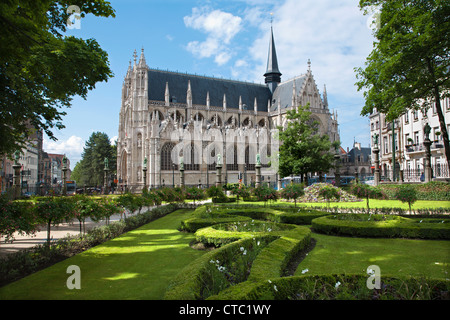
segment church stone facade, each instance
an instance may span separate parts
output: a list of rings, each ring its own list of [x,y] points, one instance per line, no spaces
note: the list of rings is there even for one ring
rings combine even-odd
[[[153,69],[148,67],[143,50],[138,61],[136,51],[134,55],[134,65],[130,64],[123,84],[117,149],[117,175],[119,185],[138,190],[144,186],[153,187],[180,185],[181,169],[184,169],[184,185],[215,185],[217,160],[219,156],[222,167],[222,183],[235,183],[239,179],[248,184],[255,181],[255,166],[260,159],[264,182],[275,182],[277,178],[277,154],[278,142],[276,138],[277,126],[287,126],[286,112],[292,108],[309,103],[314,119],[319,122],[318,132],[329,135],[331,142],[339,140],[337,114],[331,114],[328,105],[326,90],[320,95],[309,65],[306,73],[289,80],[282,82],[278,64],[274,40],[272,31],[269,47],[267,69],[265,75],[265,84],[257,84]]]

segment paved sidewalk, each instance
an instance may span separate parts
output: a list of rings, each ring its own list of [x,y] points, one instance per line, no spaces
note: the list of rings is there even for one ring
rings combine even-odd
[[[0,236],[0,258],[4,257],[9,254],[16,252],[22,249],[31,248],[37,245],[46,243],[47,239],[47,229],[45,226],[33,236],[21,235],[15,232],[13,243],[9,242],[5,243],[5,238]],[[53,241],[66,237],[68,235],[78,235],[80,232],[80,228],[78,220],[76,219],[69,223],[63,223],[56,226],[52,226],[50,235]],[[106,221],[96,222],[92,221],[90,218],[86,218],[85,224],[86,232],[97,226],[104,225]],[[121,214],[117,214],[110,217],[110,223],[121,219]],[[197,202],[199,204],[211,202],[211,199],[205,201]],[[126,217],[128,217],[138,213],[136,212],[132,214],[127,213]],[[150,207],[149,210],[153,209],[155,207]],[[141,212],[145,212],[142,209]]]
[[[34,246],[46,243],[47,239],[47,230],[44,225],[34,236],[22,235],[15,233],[13,243],[9,242],[5,243],[5,237],[0,237],[0,258],[23,249],[34,247]],[[80,232],[80,228],[78,220],[74,220],[73,222],[60,224],[57,226],[52,226],[50,235],[53,240],[57,240],[65,237],[68,235],[78,235]],[[95,222],[88,218],[85,223],[86,232],[97,226],[104,225],[106,221]],[[121,217],[121,214],[111,216],[110,222],[119,221]]]

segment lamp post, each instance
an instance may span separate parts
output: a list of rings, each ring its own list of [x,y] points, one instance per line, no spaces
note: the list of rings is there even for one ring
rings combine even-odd
[[[255,187],[259,187],[261,184],[261,169],[260,154],[257,154],[256,157],[256,163],[255,167],[256,173],[256,178]]]
[[[222,184],[221,178],[222,174],[222,168],[221,155],[219,154],[217,155],[216,172],[216,187],[220,187]]]
[[[62,169],[63,175],[63,188],[62,193],[65,197],[67,194],[67,190],[66,181],[67,177],[66,174],[68,169],[67,168],[67,158],[64,154],[63,160],[62,158],[63,165]]]
[[[103,186],[104,184],[104,194],[108,194],[108,179],[109,165],[108,158],[105,157],[104,162],[104,181]]]
[[[20,178],[20,170],[21,166],[18,161],[19,161],[20,155],[20,151],[16,151],[15,154],[14,165],[12,166],[14,170],[13,173],[13,188],[14,192],[13,196],[14,200],[19,198],[21,193]]]
[[[431,128],[428,123],[427,123],[424,128],[425,137],[423,143],[425,148],[424,169],[424,182],[426,183],[431,181],[432,179],[431,158],[431,152],[430,150],[431,142],[429,138],[429,135],[431,131]]]
[[[180,174],[180,187],[183,188],[184,188],[185,184],[184,173],[184,164],[183,157],[180,157],[180,163],[179,167],[181,168],[179,168]]]
[[[143,168],[143,172],[144,186],[144,190],[147,186],[147,157],[144,158]]]
[[[175,169],[175,165],[173,162],[172,166],[173,170],[173,187],[175,187],[175,182],[174,173]]]
[[[376,132],[376,134],[374,134],[373,139],[374,146],[373,151],[375,159],[374,160],[374,167],[375,165],[374,172],[374,186],[378,186],[380,182],[379,160],[379,153],[378,142],[379,136]]]

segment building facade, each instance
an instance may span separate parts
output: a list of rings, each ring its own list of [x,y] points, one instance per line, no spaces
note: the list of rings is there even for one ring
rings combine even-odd
[[[117,164],[117,177],[120,187],[141,188],[145,185],[151,187],[179,185],[181,176],[180,169],[184,169],[185,185],[213,185],[216,180],[216,166],[219,161],[222,166],[222,182],[227,183],[237,182],[241,177],[249,183],[255,180],[255,164],[261,163],[263,177],[270,181],[276,179],[278,142],[276,136],[278,126],[287,127],[286,114],[288,110],[309,103],[314,119],[319,123],[318,132],[329,135],[331,142],[339,140],[337,115],[329,112],[326,90],[320,95],[308,61],[309,67],[306,73],[292,79],[282,82],[276,52],[274,39],[272,31],[269,47],[267,69],[264,75],[265,84],[259,84],[152,69],[147,66],[143,48],[139,60],[134,52],[134,64],[130,63],[123,85],[118,137]]]
[[[428,138],[432,141],[431,148],[431,165],[434,179],[441,180],[445,180],[450,178],[449,170],[446,159],[439,121],[436,111],[435,103],[431,108],[425,111],[415,110],[410,110],[393,122],[387,122],[385,115],[376,111],[370,115],[370,121],[371,137],[378,133],[378,141],[380,165],[380,174],[383,180],[390,181],[394,180],[393,173],[396,181],[415,182],[419,182],[424,180],[424,170],[425,148],[423,143],[425,138],[424,128],[427,124],[432,128]],[[442,112],[443,111],[448,132],[450,132],[450,98],[446,98],[441,101]],[[394,154],[395,168],[393,165],[393,153]]]

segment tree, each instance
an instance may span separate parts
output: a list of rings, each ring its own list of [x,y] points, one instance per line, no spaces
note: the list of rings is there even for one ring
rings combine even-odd
[[[103,51],[95,39],[83,39],[63,35],[69,15],[66,11],[71,4],[80,7],[82,17],[88,14],[105,17],[115,16],[114,11],[108,2],[103,0],[58,0],[10,0],[0,2],[0,44],[0,111],[0,154],[10,154],[23,147],[29,136],[36,130],[43,130],[51,139],[56,140],[52,132],[52,128],[63,129],[62,118],[66,113],[60,109],[70,106],[73,96],[78,95],[85,99],[89,90],[95,89],[95,83],[106,81],[113,75],[109,65],[107,53]]]
[[[280,171],[280,175],[285,177],[293,174],[302,176],[312,172],[326,172],[333,166],[334,160],[334,156],[332,152],[332,144],[327,135],[321,135],[318,131],[318,123],[312,119],[308,104],[307,106],[300,106],[296,109],[287,112],[287,119],[289,120],[287,128],[278,127],[279,131],[279,138],[282,143],[280,146],[280,162],[279,167]]]
[[[410,213],[412,213],[412,204],[418,200],[417,192],[415,187],[411,185],[401,185],[403,186],[399,186],[395,193],[395,198],[400,201],[408,203]]]
[[[291,183],[287,185],[281,190],[281,197],[285,199],[293,199],[295,204],[294,206],[296,207],[296,202],[298,198],[304,195],[304,189],[303,184],[299,184]]]
[[[74,211],[74,202],[71,197],[55,197],[45,197],[37,201],[34,207],[36,211],[37,220],[39,223],[43,223],[47,225],[47,246],[50,247],[51,236],[50,238],[51,230],[51,225],[55,226],[65,221],[69,221],[73,217]]]
[[[360,198],[365,198],[366,200],[367,209],[367,213],[370,213],[369,203],[369,199],[372,198],[377,199],[381,199],[386,198],[382,191],[375,187],[362,183],[356,183],[352,182],[350,186],[350,192]]]
[[[81,185],[98,186],[103,185],[104,177],[104,169],[105,165],[104,160],[107,157],[109,166],[110,173],[116,172],[116,155],[115,148],[111,145],[109,137],[106,133],[94,132],[85,144],[82,156],[82,160],[78,163],[74,169],[76,178],[80,170],[78,183]],[[78,165],[80,165],[80,169],[77,169]]]
[[[358,90],[365,90],[364,94],[366,101],[361,115],[370,115],[375,109],[379,112],[385,113],[388,121],[394,120],[409,110],[428,110],[434,102],[441,129],[447,162],[450,163],[450,152],[449,139],[441,104],[441,99],[450,96],[450,2],[441,0],[360,0],[360,8],[367,14],[371,8],[376,7],[381,11],[378,21],[378,27],[374,33],[376,39],[373,50],[366,60],[365,68],[356,68]]]

